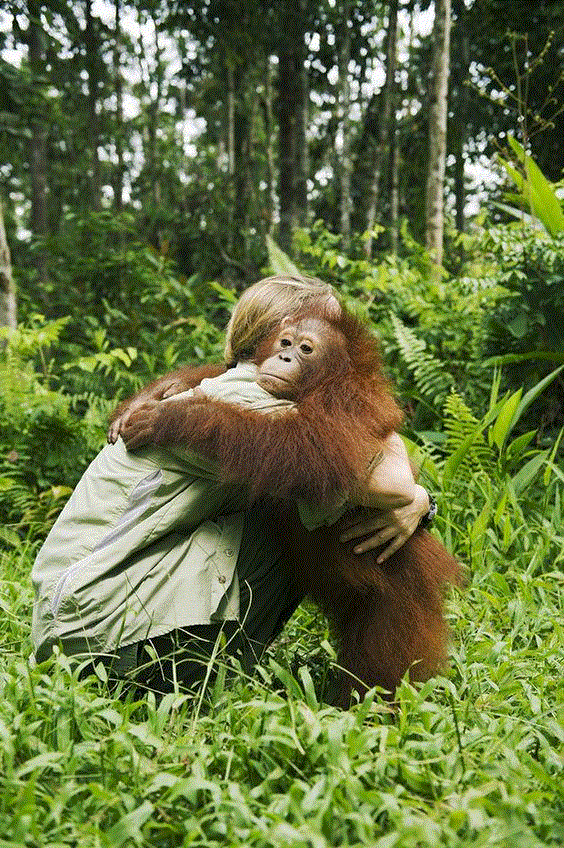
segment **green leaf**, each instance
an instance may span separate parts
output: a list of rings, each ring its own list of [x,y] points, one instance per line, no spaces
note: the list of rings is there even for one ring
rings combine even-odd
[[[532,213],[543,225],[549,234],[553,237],[560,233],[564,232],[564,212],[551,182],[545,177],[532,158],[525,151],[518,141],[509,135],[508,142],[514,153],[524,169],[525,176],[518,171],[508,162],[501,157],[497,157],[501,163],[522,193],[529,205]]]
[[[275,274],[286,275],[301,278],[303,274],[287,255],[283,252],[268,234],[266,238],[270,266]]]
[[[554,469],[553,463],[557,453],[562,437],[564,434],[564,429],[562,429],[559,434],[553,446],[548,460],[548,464],[543,477],[543,485],[548,486],[550,479],[550,477]]]
[[[553,351],[530,351],[530,352],[518,354],[508,354],[496,356],[486,359],[483,364],[486,366],[493,365],[508,364],[539,360],[539,361],[564,362],[564,355]]]
[[[154,807],[149,801],[144,801],[140,807],[125,815],[112,827],[104,834],[104,843],[113,848],[119,848],[130,839],[140,842],[142,838],[141,828],[152,815]]]
[[[309,707],[314,710],[318,710],[318,703],[315,691],[315,687],[310,673],[306,666],[299,667],[298,674],[302,683],[305,699]]]
[[[458,469],[469,451],[478,437],[497,416],[501,404],[497,404],[494,408],[490,410],[482,421],[467,435],[459,446],[448,459],[445,465],[443,473],[443,489],[447,489],[454,478]]]
[[[520,402],[522,395],[522,389],[520,389],[509,397],[502,407],[492,428],[493,441],[501,451],[509,433],[515,412]]]
[[[559,200],[555,193],[553,186],[545,177],[532,158],[526,153],[521,145],[512,137],[508,135],[508,142],[518,157],[524,164],[528,182],[532,188],[534,198],[539,207],[533,209],[535,215],[540,219],[552,237],[564,231],[564,213]]]
[[[555,378],[564,369],[564,364],[553,371],[526,393],[514,414],[509,430],[510,433],[524,413],[534,401]]]
[[[548,456],[548,450],[545,450],[535,456],[520,469],[511,481],[513,485],[516,495],[519,495],[535,478],[546,461]]]

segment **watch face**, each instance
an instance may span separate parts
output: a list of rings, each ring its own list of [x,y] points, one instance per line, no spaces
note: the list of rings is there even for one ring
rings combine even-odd
[[[429,494],[429,502],[430,506],[428,511],[420,520],[419,527],[425,527],[430,524],[437,513],[437,503],[433,496]]]

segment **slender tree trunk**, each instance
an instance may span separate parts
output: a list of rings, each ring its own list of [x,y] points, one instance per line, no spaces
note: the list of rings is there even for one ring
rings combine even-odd
[[[91,160],[89,177],[90,187],[90,197],[91,205],[94,210],[100,210],[100,163],[98,150],[99,144],[99,121],[97,111],[99,75],[99,47],[95,32],[94,21],[92,14],[92,0],[86,0],[86,23],[84,36],[86,52],[86,67],[88,75],[88,110],[89,114],[88,135],[88,142]]]
[[[234,208],[235,204],[235,95],[234,70],[231,58],[226,58],[226,139],[228,182],[227,234],[227,253],[231,255],[233,247]]]
[[[15,329],[17,324],[16,295],[12,272],[10,252],[6,236],[1,201],[0,203],[0,326],[7,326]]]
[[[384,88],[382,94],[382,110],[379,121],[377,138],[374,149],[373,172],[369,206],[367,216],[367,229],[369,233],[373,230],[377,217],[377,211],[380,198],[380,186],[383,167],[391,116],[395,78],[397,47],[397,34],[398,0],[390,0],[388,14],[387,48],[386,55],[386,74]],[[365,243],[366,258],[370,258],[372,254],[372,236],[370,233]]]
[[[350,79],[349,74],[350,52],[350,36],[349,23],[350,5],[349,0],[344,0],[342,12],[343,18],[342,23],[341,46],[339,53],[339,123],[342,136],[342,145],[339,171],[340,175],[340,227],[343,250],[348,251],[350,247],[351,189],[351,173],[352,169],[350,135]]]
[[[29,145],[31,191],[31,229],[34,237],[41,240],[47,236],[48,230],[47,201],[47,143],[48,131],[44,115],[35,108],[31,118],[31,135]],[[34,85],[39,86],[45,69],[45,60],[44,35],[41,24],[40,6],[37,0],[29,0],[28,5],[29,22],[28,39],[29,60]],[[45,254],[41,249],[36,256],[36,266],[39,283],[45,283],[47,275]]]
[[[249,228],[250,201],[252,192],[250,168],[251,150],[252,118],[254,107],[252,94],[249,98],[249,109],[245,104],[243,96],[245,89],[246,80],[245,65],[237,65],[235,76],[234,152],[235,159],[234,174],[234,213],[233,232],[235,257],[246,263],[246,239],[243,233]]]
[[[155,42],[156,70],[155,75],[157,84],[156,95],[151,104],[151,108],[150,113],[151,117],[150,121],[151,181],[154,206],[159,207],[162,201],[162,193],[161,170],[157,161],[157,150],[156,146],[157,130],[160,112],[160,106],[162,98],[163,82],[163,65],[161,59],[161,47],[159,41],[159,33],[156,19],[153,15],[153,23]]]
[[[446,154],[447,106],[451,12],[451,0],[435,0],[435,19],[433,33],[434,44],[433,53],[433,71],[429,120],[429,142],[428,173],[426,189],[426,246],[437,266],[442,265],[444,228],[444,182]]]
[[[226,141],[228,165],[228,174],[232,179],[235,172],[235,100],[234,71],[232,62],[229,59],[226,64],[227,98],[227,124]]]
[[[123,84],[120,67],[120,51],[121,35],[120,12],[120,0],[115,0],[115,7],[114,43],[113,58],[114,82],[116,98],[115,129],[115,137],[117,164],[114,173],[114,210],[119,213],[123,207],[123,184],[125,168],[124,169],[123,146],[124,135],[123,124]]]
[[[392,253],[397,256],[399,237],[399,154],[396,121],[394,120],[394,124],[392,132],[390,136],[390,241]]]
[[[309,86],[308,73],[306,65],[305,30],[306,0],[299,0],[298,11],[296,18],[297,26],[295,35],[296,41],[296,112],[295,177],[294,181],[295,191],[295,201],[297,222],[301,226],[306,226],[308,219],[308,200],[307,185],[309,170],[309,164],[307,134],[309,115],[308,103],[309,99]]]
[[[274,147],[273,143],[274,129],[272,98],[272,67],[269,53],[265,57],[265,87],[264,110],[264,119],[266,142],[266,195],[267,201],[265,209],[265,214],[266,230],[271,236],[276,206],[276,195],[274,179]]]
[[[455,167],[455,205],[456,227],[462,233],[465,229],[465,213],[464,150],[469,102],[469,90],[467,82],[469,72],[470,56],[469,40],[466,23],[466,11],[463,0],[454,0],[453,7],[457,17],[456,26],[456,47],[459,57],[460,64],[457,81],[458,97],[458,105],[454,112],[453,124]]]
[[[289,24],[293,20],[295,9],[295,0],[285,0],[281,5],[283,13],[282,17],[286,24],[280,28],[279,49],[278,108],[279,126],[279,207],[280,211],[279,242],[283,251],[290,252],[295,211],[294,200],[296,117],[295,100],[295,73],[296,69],[295,52],[295,42],[291,35],[295,28]]]

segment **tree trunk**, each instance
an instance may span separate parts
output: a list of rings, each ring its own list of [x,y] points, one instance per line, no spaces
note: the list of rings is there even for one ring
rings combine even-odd
[[[274,217],[274,213],[276,206],[276,196],[274,180],[274,160],[273,131],[274,123],[273,118],[272,95],[272,67],[268,51],[265,60],[265,86],[264,109],[264,119],[266,143],[266,190],[265,195],[267,199],[264,213],[266,226],[266,230],[271,236]]]
[[[433,33],[433,73],[431,85],[431,100],[429,114],[429,148],[425,211],[426,215],[426,247],[438,267],[442,264],[444,227],[444,182],[446,154],[447,103],[449,64],[449,55],[451,12],[451,0],[435,0],[435,19]]]
[[[462,233],[465,229],[465,213],[464,150],[469,100],[469,89],[467,83],[469,71],[470,57],[469,40],[466,23],[466,11],[463,0],[454,0],[454,10],[457,18],[456,23],[456,47],[459,57],[460,65],[456,82],[457,86],[457,107],[454,111],[453,126],[455,165],[455,205],[456,227]]]
[[[396,122],[394,118],[392,132],[390,136],[390,244],[393,255],[397,255],[399,238],[399,154]]]
[[[86,22],[84,36],[86,55],[86,67],[88,75],[88,111],[89,115],[88,132],[88,145],[90,152],[90,171],[89,175],[91,207],[95,210],[100,210],[100,163],[98,150],[99,142],[99,123],[97,111],[99,75],[99,45],[96,35],[92,13],[92,0],[86,0]]]
[[[382,94],[383,98],[382,109],[379,121],[377,138],[374,150],[372,183],[370,194],[370,201],[367,216],[367,230],[370,234],[376,223],[380,191],[381,176],[383,168],[384,156],[390,125],[395,79],[397,48],[397,34],[398,0],[390,0],[388,14],[389,18],[387,36],[386,75],[384,88]],[[368,260],[371,256],[373,239],[371,233],[365,242],[365,252]]]
[[[308,102],[309,98],[309,87],[308,72],[306,67],[305,30],[306,0],[299,0],[298,13],[296,20],[297,25],[295,34],[296,44],[296,130],[295,153],[295,176],[294,180],[296,213],[297,223],[301,226],[305,226],[308,221],[308,200],[307,185],[309,169],[309,163],[307,139],[307,131],[309,116]]]
[[[16,298],[15,287],[13,279],[10,253],[5,230],[2,207],[0,202],[0,326],[7,326],[15,329],[17,325]]]
[[[113,60],[114,82],[116,98],[115,129],[115,138],[117,162],[114,172],[114,210],[119,213],[123,207],[123,184],[125,168],[124,166],[123,149],[124,132],[123,127],[123,83],[120,68],[120,48],[121,36],[120,13],[120,0],[115,0],[115,15]]]
[[[279,50],[278,105],[279,116],[279,207],[280,211],[279,242],[282,249],[290,253],[295,210],[294,203],[295,157],[296,116],[295,101],[295,73],[296,69],[295,52],[295,42],[292,36],[294,27],[289,24],[294,18],[295,0],[285,0],[282,4],[283,20],[280,27]]]
[[[349,23],[350,5],[349,0],[344,0],[342,13],[343,17],[342,23],[341,46],[339,53],[339,91],[338,95],[339,109],[339,122],[342,139],[341,157],[339,170],[340,174],[340,229],[342,237],[342,246],[344,251],[348,251],[350,247],[351,187],[351,173],[352,169],[351,158],[350,129],[350,81],[349,74],[350,52],[350,38]]]
[[[240,64],[235,70],[234,149],[234,212],[233,231],[234,249],[235,259],[242,261],[246,268],[246,249],[247,241],[245,234],[249,227],[250,204],[251,196],[251,179],[250,166],[252,153],[251,149],[252,119],[254,108],[253,95],[249,92],[249,103],[248,110],[244,95],[246,82],[245,66]]]
[[[47,141],[48,133],[45,116],[34,108],[31,120],[31,135],[29,145],[31,192],[31,229],[34,237],[41,240],[47,236],[48,230],[47,207]],[[29,22],[28,39],[29,60],[34,86],[39,86],[43,75],[45,62],[44,35],[41,24],[40,6],[37,0],[29,0],[28,5]],[[36,266],[39,283],[45,283],[47,274],[45,254],[42,249],[37,253]]]
[[[226,58],[226,139],[228,183],[227,224],[227,253],[231,255],[233,248],[234,210],[235,200],[234,194],[235,190],[235,101],[234,70],[231,58]]]

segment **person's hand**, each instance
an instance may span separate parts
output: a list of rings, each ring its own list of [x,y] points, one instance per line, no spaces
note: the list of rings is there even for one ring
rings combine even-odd
[[[377,562],[382,563],[398,550],[413,533],[417,528],[421,519],[429,510],[429,495],[422,486],[416,485],[414,498],[409,504],[394,509],[363,512],[360,521],[352,525],[340,535],[340,541],[345,542],[365,537],[353,550],[357,554],[361,554],[379,547],[387,542],[391,543],[377,556]]]
[[[155,400],[151,400],[139,405],[128,411],[127,416],[122,416],[119,434],[120,434],[128,450],[133,451],[138,449],[150,443],[154,435],[156,422],[158,417],[160,402]]]

